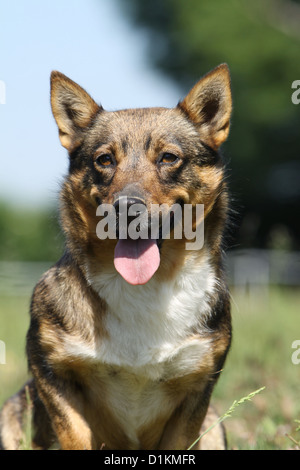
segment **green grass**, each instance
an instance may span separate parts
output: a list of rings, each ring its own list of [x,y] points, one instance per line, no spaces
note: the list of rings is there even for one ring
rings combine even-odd
[[[282,449],[295,448],[300,439],[299,421],[300,417],[300,366],[292,363],[291,356],[294,351],[291,346],[294,340],[300,339],[300,291],[277,287],[265,292],[252,292],[248,294],[232,290],[233,342],[224,370],[214,392],[213,400],[220,415],[224,415],[234,401],[247,396],[255,390],[265,387],[263,391],[241,406],[235,412],[225,423],[228,435],[229,449]],[[6,343],[6,364],[0,365],[0,407],[6,398],[17,391],[28,377],[25,353],[25,338],[29,320],[28,312],[30,297],[18,297],[0,296],[0,339]]]
[[[28,377],[27,372],[27,364],[25,354],[26,333],[29,323],[29,309],[30,295],[20,297],[4,296],[0,296],[0,340],[4,341],[6,348],[6,364],[0,364],[0,406],[2,406],[4,400],[17,391],[23,384]]]
[[[198,442],[216,426],[222,423],[227,419],[231,417],[238,407],[244,403],[253,399],[253,397],[265,390],[265,387],[263,387],[251,393],[248,396],[240,398],[239,400],[234,400],[234,401],[230,407],[210,426],[202,433],[199,436],[188,448],[187,450],[191,450]]]
[[[264,391],[253,399],[252,403],[245,405],[236,415],[226,422],[230,448],[245,449],[286,449],[291,447],[292,443],[285,434],[293,435],[298,442],[300,437],[295,420],[300,418],[300,365],[293,365],[291,358],[293,351],[291,345],[295,339],[300,339],[300,324],[299,320],[300,304],[300,292],[277,287],[263,293],[254,292],[250,295],[236,291],[232,293],[233,338],[232,347],[219,382],[214,394],[214,399],[220,414],[235,399],[261,387],[266,387]]]

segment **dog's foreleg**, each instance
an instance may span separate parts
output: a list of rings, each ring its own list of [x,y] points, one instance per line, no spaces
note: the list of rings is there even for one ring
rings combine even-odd
[[[68,382],[56,377],[55,380],[46,380],[40,377],[35,377],[39,396],[47,410],[54,431],[57,437],[58,442],[62,450],[91,450],[93,447],[92,433],[89,425],[84,416],[84,404],[80,392],[74,392],[73,388]]]
[[[209,397],[207,397],[202,393],[198,393],[194,392],[187,395],[183,402],[181,404],[175,411],[168,422],[164,430],[164,432],[159,445],[159,450],[187,450],[199,436],[200,430],[205,418],[207,412],[209,401]],[[190,450],[196,450],[200,448],[199,442]]]

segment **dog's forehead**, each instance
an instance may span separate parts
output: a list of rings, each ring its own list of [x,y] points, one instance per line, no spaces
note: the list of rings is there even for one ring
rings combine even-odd
[[[195,129],[183,115],[176,108],[172,109],[166,108],[137,108],[111,112],[104,112],[96,126],[100,129],[102,127],[112,140],[126,139],[127,141],[144,142],[150,139],[172,138],[172,136],[180,136],[189,138]]]
[[[137,129],[140,131],[144,129],[150,131],[158,128],[158,126],[164,127],[170,123],[172,117],[175,118],[176,114],[175,110],[164,108],[138,108],[136,109],[128,109],[117,111],[110,113],[110,118],[113,125],[115,124],[119,127],[120,131],[131,129]]]

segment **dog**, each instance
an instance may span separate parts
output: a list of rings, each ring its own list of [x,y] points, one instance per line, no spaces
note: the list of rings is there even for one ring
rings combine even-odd
[[[51,73],[51,104],[61,143],[69,153],[69,171],[62,185],[60,199],[61,226],[65,236],[65,250],[61,259],[43,275],[33,291],[30,310],[31,317],[26,348],[31,379],[22,390],[4,403],[0,418],[1,448],[18,450],[24,435],[24,414],[30,396],[34,429],[32,449],[47,449],[56,444],[62,450],[93,449],[118,450],[172,450],[225,448],[223,431],[219,426],[194,444],[200,432],[213,422],[215,414],[210,404],[211,393],[224,365],[231,341],[230,299],[223,268],[224,235],[229,215],[229,199],[223,159],[219,150],[229,133],[232,105],[229,68],[223,63],[204,76],[174,108],[131,109],[109,112],[95,102],[85,90],[57,70]],[[128,215],[127,225],[135,219],[128,214],[135,204],[140,208],[135,215],[143,213],[146,226],[151,205],[191,207],[194,215],[197,205],[204,207],[202,222],[204,237],[202,245],[196,249],[187,249],[187,237],[182,229],[181,237],[174,237],[174,220],[168,237],[162,238],[160,230],[154,238],[120,238],[120,213]],[[105,204],[116,210],[115,236],[99,238],[99,222],[104,220],[96,210]],[[192,219],[194,230],[200,221]]]

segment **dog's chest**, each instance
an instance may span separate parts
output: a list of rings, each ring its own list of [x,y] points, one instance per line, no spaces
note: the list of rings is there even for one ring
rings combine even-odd
[[[215,279],[211,268],[207,262],[200,270],[187,270],[174,280],[162,283],[153,278],[145,286],[131,286],[119,276],[114,273],[93,275],[89,279],[94,289],[106,302],[107,310],[103,320],[103,325],[107,333],[106,337],[98,338],[95,345],[98,357],[105,363],[119,366],[133,368],[148,367],[150,376],[160,375],[165,372],[165,363],[176,362],[180,370],[187,361],[189,356],[193,362],[195,348],[202,349],[202,342],[191,339],[199,324],[210,314],[209,297],[214,291]]]
[[[210,349],[210,339],[195,333],[200,321],[209,315],[209,295],[213,293],[215,280],[211,269],[208,264],[200,272],[192,271],[172,282],[160,283],[153,279],[144,286],[131,286],[115,273],[90,275],[89,281],[95,291],[106,301],[107,307],[103,320],[103,324],[106,334],[101,337],[95,335],[94,345],[79,344],[69,345],[69,353],[91,363],[101,383],[105,386],[108,405],[133,442],[137,442],[138,430],[145,427],[163,414],[169,417],[174,408],[175,401],[180,399],[180,393],[175,400],[170,400],[167,385],[168,381],[193,374],[201,367],[201,362]]]
[[[109,281],[101,276],[93,278],[93,286],[106,301],[108,307],[104,322],[107,336],[100,341],[96,349],[98,357],[114,372],[107,382],[109,404],[133,442],[137,439],[139,429],[145,428],[163,415],[168,418],[182,398],[181,391],[170,399],[167,383],[171,380],[185,377],[196,372],[201,368],[201,364],[210,349],[210,339],[194,334],[200,321],[209,315],[209,296],[214,290],[214,277],[210,268],[208,264],[200,271],[185,272],[185,275],[172,282],[161,284],[154,279],[144,286],[131,286],[119,277],[115,277]]]

